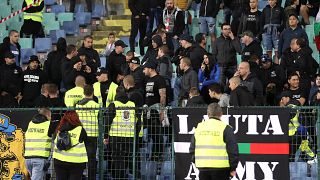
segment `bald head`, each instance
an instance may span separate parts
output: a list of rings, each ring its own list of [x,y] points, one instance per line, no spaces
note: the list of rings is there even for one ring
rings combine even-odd
[[[78,87],[84,87],[84,86],[86,82],[85,78],[82,76],[77,76],[75,80],[75,85]]]
[[[240,77],[239,76],[236,76],[232,77],[229,81],[229,86],[231,90],[234,90],[235,89],[240,85],[241,81]]]
[[[239,64],[238,71],[240,76],[244,79],[250,74],[250,66],[249,62],[244,62],[246,61],[242,62]]]

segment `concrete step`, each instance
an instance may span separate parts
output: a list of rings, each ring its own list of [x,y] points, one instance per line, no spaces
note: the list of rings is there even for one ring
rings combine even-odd
[[[104,19],[102,20],[131,20],[131,15],[109,15],[111,16],[107,17]]]
[[[109,33],[113,32],[114,34],[115,32],[116,37],[130,36],[130,31],[120,31],[116,32],[112,31],[94,31],[92,35],[96,38],[99,39],[103,38],[108,37]]]
[[[103,26],[130,26],[131,28],[131,21],[129,20],[120,19],[116,20],[103,20],[102,23]]]
[[[124,30],[123,29],[123,27],[119,26],[99,26],[97,29],[97,30],[102,31],[111,31],[116,32]]]

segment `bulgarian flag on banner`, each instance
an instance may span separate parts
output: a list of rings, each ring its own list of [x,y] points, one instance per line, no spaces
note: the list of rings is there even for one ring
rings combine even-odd
[[[238,143],[239,153],[240,154],[264,154],[262,155],[271,154],[283,154],[281,155],[289,154],[289,143]]]

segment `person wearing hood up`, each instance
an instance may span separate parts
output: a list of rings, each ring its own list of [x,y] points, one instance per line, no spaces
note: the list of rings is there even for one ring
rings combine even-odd
[[[27,69],[22,73],[22,77],[23,77],[21,85],[22,89],[22,97],[23,97],[20,103],[21,108],[22,107],[32,107],[36,106],[34,101],[41,93],[41,86],[47,82],[47,78],[45,74],[40,68],[40,62],[37,56],[34,55],[30,56],[30,57]]]
[[[254,106],[255,104],[253,95],[249,92],[246,86],[240,86],[241,81],[240,77],[236,76],[233,76],[229,81],[229,88],[231,89],[230,98],[229,102],[230,106],[240,107],[241,106]]]
[[[98,53],[94,48],[93,50],[93,37],[89,35],[87,36],[85,36],[83,42],[82,46],[78,49],[78,52],[81,53],[81,52],[86,55],[86,56],[89,60],[94,62],[96,66],[96,67],[100,67],[101,65],[100,57]]]
[[[21,85],[22,71],[21,67],[17,66],[15,62],[15,57],[13,53],[9,51],[5,53],[4,57],[5,63],[0,66],[0,90],[1,96],[0,101],[1,99],[0,106],[3,107],[17,107],[18,103],[21,99]]]
[[[241,80],[241,86],[245,86],[248,90],[253,96],[255,100],[256,105],[262,105],[264,104],[263,87],[261,82],[256,76],[254,73],[251,73],[250,68],[250,64],[247,62],[241,62],[239,65],[238,70],[235,74],[235,76],[239,76]]]
[[[52,51],[48,54],[47,59],[44,63],[44,69],[43,69],[48,78],[48,82],[56,84],[59,88],[62,80],[62,78],[61,65],[62,61],[66,55],[67,54],[66,50],[67,46],[66,39],[60,37],[57,42],[56,47],[57,45],[57,50],[53,51]]]
[[[143,59],[142,60],[142,64],[143,64],[148,61],[152,61],[156,63],[157,63],[158,50],[163,44],[162,39],[160,35],[154,35],[152,38],[152,46],[148,48],[148,49]]]
[[[12,30],[9,32],[9,36],[4,38],[3,41],[3,42],[0,46],[0,64],[5,64],[4,56],[6,52],[10,52],[9,51],[13,53],[15,57],[15,59],[17,66],[20,66],[21,56],[21,47],[19,43],[18,44],[19,39],[19,35],[18,31],[14,30]]]

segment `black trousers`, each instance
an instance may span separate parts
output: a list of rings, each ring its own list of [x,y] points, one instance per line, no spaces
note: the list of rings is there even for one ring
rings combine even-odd
[[[88,12],[92,12],[92,1],[90,0],[86,0],[87,8]],[[76,0],[70,0],[70,12],[74,12],[75,6],[75,4]]]
[[[73,163],[65,162],[54,159],[54,166],[56,173],[56,180],[80,180],[82,179],[82,175],[85,168],[85,164],[87,163]]]
[[[230,170],[226,168],[224,169],[218,170],[214,169],[216,170],[202,170],[200,169],[199,179],[202,180],[229,180],[230,174]]]
[[[135,39],[139,30],[140,35],[139,44],[140,50],[140,54],[143,55],[144,55],[144,46],[143,42],[146,34],[147,25],[147,21],[146,16],[139,16],[139,18],[134,18],[136,17],[132,16],[131,21],[131,31],[129,40],[130,46],[130,50],[134,52],[135,50]]]
[[[96,178],[97,164],[96,159],[97,141],[97,137],[88,137],[86,142],[85,143],[86,148],[87,152],[88,160],[88,180],[95,180]]]
[[[20,35],[20,37],[31,36],[32,36],[33,39],[37,38],[41,38],[45,36],[44,33],[44,31],[41,23],[36,21],[34,21],[30,19],[26,20],[24,20],[24,22],[21,28]]]
[[[134,138],[124,137],[120,137],[110,136],[109,139],[110,150],[108,154],[109,154],[110,158],[110,171],[113,179],[127,179],[128,177],[126,171],[128,167],[129,169],[129,173],[134,173],[132,172],[133,166],[132,162],[133,156],[132,157],[133,147]]]

